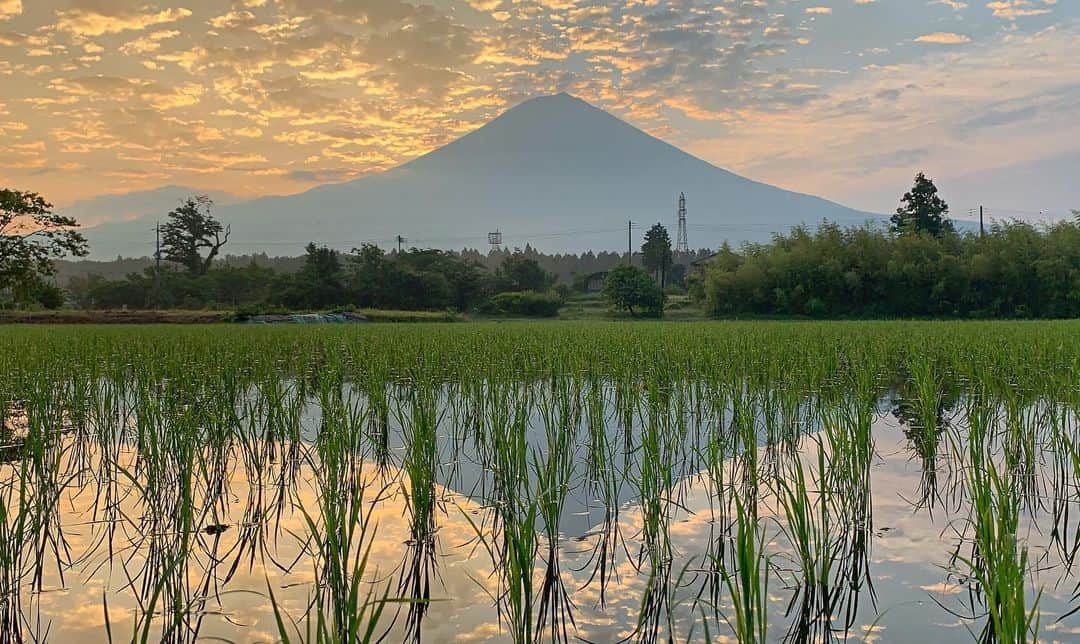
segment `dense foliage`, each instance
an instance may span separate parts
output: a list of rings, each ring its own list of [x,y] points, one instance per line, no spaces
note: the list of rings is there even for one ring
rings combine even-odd
[[[662,317],[666,294],[645,270],[634,266],[624,265],[611,270],[606,277],[603,287],[603,295],[615,309],[628,312],[631,316]]]
[[[483,252],[468,248],[452,252],[461,259],[472,262],[493,274],[512,256],[535,261],[544,273],[555,276],[559,282],[570,286],[583,283],[587,277],[609,270],[627,261],[626,252],[588,251],[581,253],[543,253],[528,245],[520,249],[495,249]],[[55,261],[57,272],[56,278],[59,285],[66,287],[73,278],[85,279],[88,275],[98,275],[109,280],[122,279],[133,273],[139,273],[154,265],[151,257],[137,258],[119,258],[108,260]],[[271,256],[264,253],[246,254],[221,254],[214,261],[215,268],[225,265],[243,267],[253,263],[262,268],[268,268],[278,273],[295,273],[303,266],[305,256]],[[676,263],[668,267],[667,284],[681,284],[684,265]],[[679,259],[687,263],[706,257],[712,252],[707,249],[696,249]],[[641,263],[640,253],[634,254],[634,263]],[[397,254],[392,252],[385,255],[391,257]]]
[[[556,294],[552,292],[520,291],[522,292],[504,292],[492,296],[484,307],[484,312],[495,315],[522,317],[553,317],[557,316],[562,305],[562,299]]]
[[[74,219],[53,213],[51,204],[38,194],[0,188],[0,305],[6,290],[13,301],[37,301],[46,305],[55,303],[57,291],[44,282],[43,278],[53,275],[55,271],[53,260],[69,255],[82,256],[86,255],[86,241],[74,228],[79,226]]]
[[[1015,222],[995,225],[984,235],[946,233],[938,237],[925,233],[894,234],[869,226],[845,229],[826,223],[814,232],[801,226],[787,235],[777,235],[771,244],[748,244],[736,251],[725,246],[709,264],[704,280],[694,289],[712,314],[720,316],[740,314],[881,317],[1018,317],[1059,318],[1080,316],[1080,225],[1064,222],[1043,228]]]
[[[389,255],[375,245],[366,245],[352,253],[342,253],[326,247],[309,244],[299,270],[281,273],[252,261],[243,266],[221,265],[199,274],[166,266],[160,272],[151,267],[116,281],[93,276],[71,278],[68,289],[73,303],[79,308],[96,309],[132,308],[259,308],[308,310],[350,307],[410,310],[475,310],[485,308],[490,297],[500,293],[550,290],[556,278],[539,267],[537,262],[520,254],[510,255],[494,274],[478,263],[456,253],[431,249],[413,249]],[[544,307],[562,300],[557,296],[544,297]]]
[[[187,199],[177,208],[168,214],[168,220],[160,229],[162,258],[183,266],[193,275],[204,275],[229,239],[231,229],[221,224],[211,213],[213,202],[207,195],[199,195]]]
[[[948,218],[949,206],[938,194],[938,190],[933,181],[920,172],[916,176],[913,188],[902,197],[901,205],[890,219],[892,231],[901,234],[928,234],[935,237],[954,231],[954,226]]]
[[[658,222],[646,232],[644,242],[641,248],[643,265],[651,273],[663,289],[667,282],[668,272],[674,261],[671,240],[666,228]]]

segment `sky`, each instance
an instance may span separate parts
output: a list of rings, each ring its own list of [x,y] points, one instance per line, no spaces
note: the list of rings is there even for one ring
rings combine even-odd
[[[716,165],[780,187],[819,195],[865,211],[889,212],[920,169],[933,176],[958,217],[983,203],[996,217],[1055,218],[1080,203],[1080,0],[623,0],[176,0],[0,0],[0,186],[38,191],[59,206],[94,197],[178,185],[247,197],[292,193],[385,170],[449,142],[529,97],[566,91]]]

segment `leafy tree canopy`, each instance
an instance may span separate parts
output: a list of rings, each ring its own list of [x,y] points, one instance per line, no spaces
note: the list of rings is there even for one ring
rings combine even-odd
[[[913,188],[902,197],[902,204],[890,219],[892,230],[900,234],[925,233],[938,237],[947,232],[953,232],[954,228],[952,223],[947,217],[949,210],[948,204],[938,195],[938,191],[932,180],[921,172],[916,176]]]
[[[531,291],[542,292],[550,289],[554,284],[556,280],[555,276],[545,271],[536,260],[528,257],[523,253],[514,253],[505,258],[495,273],[496,291]]]
[[[221,249],[228,241],[231,230],[213,217],[211,213],[213,201],[205,194],[186,199],[179,207],[168,214],[169,221],[161,227],[163,256],[165,260],[177,263],[183,266],[193,275],[205,275]],[[201,254],[207,252],[205,257]]]
[[[319,246],[310,242],[306,248],[305,264],[299,273],[291,276],[291,282],[280,297],[288,307],[304,309],[316,309],[343,305],[347,300],[347,290],[345,284],[345,273],[338,252],[326,246]]]
[[[72,229],[79,225],[73,218],[56,214],[52,210],[52,205],[36,193],[4,189],[0,189],[0,289],[14,288],[20,286],[38,285],[42,276],[55,275],[53,260],[70,255],[84,257],[87,253],[87,245],[83,235]]]
[[[616,310],[624,310],[636,317],[639,312],[651,317],[662,317],[665,297],[663,291],[648,273],[637,267],[625,265],[611,270],[606,277],[603,288],[603,294]]]

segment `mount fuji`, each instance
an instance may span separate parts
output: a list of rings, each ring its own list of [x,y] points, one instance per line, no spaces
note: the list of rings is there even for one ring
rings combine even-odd
[[[621,250],[627,246],[627,221],[635,223],[634,244],[638,246],[645,227],[659,221],[675,236],[677,197],[685,192],[688,204],[688,235],[691,248],[715,247],[724,241],[763,241],[800,223],[815,225],[825,218],[846,226],[881,217],[818,198],[750,180],[690,155],[577,98],[562,93],[526,101],[465,136],[396,168],[343,183],[319,186],[302,193],[229,203],[215,210],[219,218],[232,226],[232,241],[227,251],[298,255],[309,240],[346,250],[371,240],[390,247],[401,234],[408,245],[443,248],[485,248],[489,231],[502,231],[504,245],[552,251]],[[147,255],[146,221],[134,220],[86,229],[94,258]],[[158,219],[176,205],[171,201],[145,214]]]

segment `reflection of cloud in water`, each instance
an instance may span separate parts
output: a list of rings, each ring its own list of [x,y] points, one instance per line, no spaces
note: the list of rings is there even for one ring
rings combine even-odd
[[[907,439],[890,416],[874,423],[877,454],[871,473],[874,533],[870,554],[870,572],[877,595],[876,609],[864,592],[849,640],[872,641],[969,641],[968,624],[938,607],[933,598],[962,614],[968,610],[963,602],[969,589],[946,572],[957,538],[950,528],[961,529],[967,511],[939,503],[932,514],[911,506],[922,477],[920,460],[911,458]],[[146,552],[124,550],[137,527],[124,521],[117,526],[118,557],[109,559],[99,540],[106,525],[92,523],[93,481],[79,481],[64,493],[61,519],[67,544],[76,559],[86,555],[74,569],[65,571],[63,588],[54,566],[46,567],[45,590],[38,599],[43,624],[49,624],[53,641],[104,641],[104,593],[114,634],[131,633],[140,607],[123,571],[139,569]],[[200,636],[250,642],[277,640],[276,626],[267,595],[268,581],[285,613],[302,624],[315,582],[315,569],[295,536],[307,534],[303,514],[288,503],[277,524],[263,537],[276,562],[295,562],[286,573],[259,556],[241,561],[229,583],[221,583],[233,560],[227,557],[214,571],[220,593],[209,600]],[[438,566],[422,634],[431,642],[506,640],[490,595],[498,592],[498,578],[465,513],[479,524],[488,511],[466,496],[437,485]],[[589,583],[591,550],[600,538],[601,526],[593,526],[582,539],[564,539],[561,560],[563,578],[575,606],[579,637],[594,641],[612,641],[632,634],[648,580],[636,560],[644,517],[634,502],[623,502],[618,525],[631,556],[618,547],[603,609],[598,582]],[[672,579],[685,569],[684,585],[674,591],[677,639],[684,639],[694,624],[700,636],[700,614],[691,601],[701,588],[703,558],[710,550],[713,531],[709,480],[701,475],[684,480],[680,501],[688,511],[676,510],[668,529],[673,545]],[[371,517],[379,530],[372,544],[369,579],[395,585],[410,536],[409,509],[402,494],[391,494],[377,503]],[[212,552],[220,557],[240,547],[249,486],[244,466],[231,466],[227,508],[216,520],[231,527],[219,536],[199,535],[196,553],[187,563],[191,580],[201,580]],[[790,620],[783,614],[793,592],[794,575],[788,570],[770,581],[770,632],[780,638]],[[779,566],[790,567],[790,554],[778,527],[782,518],[774,499],[764,494],[761,512],[768,536],[768,550]],[[1045,616],[1066,613],[1072,583],[1057,584],[1060,571],[1050,570],[1035,577],[1045,590],[1040,604]],[[395,489],[408,483],[404,473],[367,466],[362,471],[373,491],[391,482]],[[317,508],[317,490],[304,471],[290,493],[305,508]],[[1046,634],[1067,638],[1080,634],[1075,626],[1044,618]],[[129,517],[139,517],[144,510],[136,493],[121,497],[118,509]],[[1036,555],[1047,547],[1047,531],[1029,530],[1024,536]],[[733,641],[725,625],[711,624],[716,642]],[[398,619],[387,641],[400,640],[403,619]],[[538,554],[535,573],[537,588],[545,566]]]

